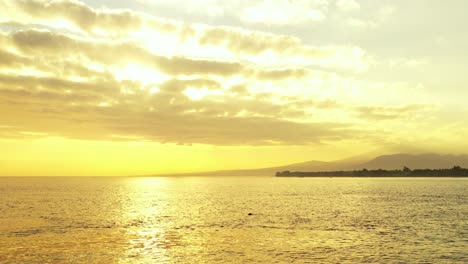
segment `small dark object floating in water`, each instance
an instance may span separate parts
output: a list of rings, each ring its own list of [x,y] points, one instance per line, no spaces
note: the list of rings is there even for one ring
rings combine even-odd
[[[253,213],[248,213],[249,216],[253,215]]]

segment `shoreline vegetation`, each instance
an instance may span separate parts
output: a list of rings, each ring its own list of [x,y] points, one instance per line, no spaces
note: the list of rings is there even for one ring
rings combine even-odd
[[[278,177],[468,177],[468,169],[459,166],[455,166],[450,169],[416,169],[412,170],[406,166],[401,170],[385,170],[381,169],[375,170],[367,170],[367,169],[347,171],[322,171],[312,172],[292,171],[288,171],[276,172],[275,176]]]

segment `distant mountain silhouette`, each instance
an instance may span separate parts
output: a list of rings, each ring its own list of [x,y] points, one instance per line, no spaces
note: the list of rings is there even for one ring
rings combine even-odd
[[[225,170],[193,173],[173,174],[167,174],[164,176],[272,176],[279,171],[327,171],[350,170],[360,170],[364,168],[373,170],[378,169],[384,169],[388,170],[401,169],[405,166],[411,169],[438,169],[451,168],[457,165],[468,169],[468,155],[444,155],[429,153],[425,154],[402,154],[384,155],[376,157],[370,160],[364,160],[358,157],[329,162],[317,161],[310,161],[282,166],[256,169]]]
[[[367,168],[368,169],[400,169],[404,166],[408,167],[412,169],[433,169],[450,168],[454,166],[468,167],[468,155],[450,155],[428,154],[413,155],[409,154],[396,154],[392,155],[386,155],[377,157],[354,168],[357,169]]]

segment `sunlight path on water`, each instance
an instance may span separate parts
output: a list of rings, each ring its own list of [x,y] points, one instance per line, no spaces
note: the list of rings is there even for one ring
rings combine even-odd
[[[466,252],[466,237],[468,233],[468,181],[464,179],[446,178],[442,179],[430,178],[407,179],[395,178],[282,178],[260,177],[112,178],[0,178],[0,263],[60,262],[85,263],[328,263],[412,263],[416,261],[431,263],[466,263],[468,259]]]

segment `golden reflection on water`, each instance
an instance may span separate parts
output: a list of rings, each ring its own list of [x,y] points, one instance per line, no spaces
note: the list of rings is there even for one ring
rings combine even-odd
[[[173,238],[167,234],[166,230],[162,224],[158,224],[158,221],[152,221],[164,215],[162,206],[154,200],[167,201],[169,193],[166,190],[169,183],[167,179],[163,178],[157,178],[141,177],[127,182],[125,192],[122,194],[126,196],[122,208],[122,216],[123,222],[130,223],[129,228],[125,229],[128,243],[127,253],[125,255],[129,258],[124,258],[121,262],[127,262],[131,260],[145,261],[156,260],[161,263],[164,262],[169,262],[169,258],[167,248],[171,246]]]
[[[467,181],[462,179],[328,179],[240,178],[78,178],[0,179],[0,263],[252,263],[360,263],[364,262],[383,263],[395,262],[406,263],[416,260],[421,262],[466,263],[466,243],[468,206]]]

